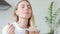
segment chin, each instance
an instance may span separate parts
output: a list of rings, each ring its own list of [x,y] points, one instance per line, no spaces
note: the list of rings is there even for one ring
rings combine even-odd
[[[29,19],[31,17],[27,16],[22,17],[25,18]]]

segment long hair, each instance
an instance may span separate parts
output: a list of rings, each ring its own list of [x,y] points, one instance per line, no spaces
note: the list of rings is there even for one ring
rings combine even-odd
[[[14,10],[14,18],[17,23],[19,21],[19,17],[16,15],[16,11],[19,3],[22,3],[20,2],[25,1],[29,3],[31,7],[31,5],[30,2],[27,0],[20,0],[17,4]],[[35,22],[34,24],[34,20],[33,11],[31,15],[31,16],[28,20],[28,25],[26,26],[30,27],[34,26]],[[31,9],[32,11],[32,6]]]

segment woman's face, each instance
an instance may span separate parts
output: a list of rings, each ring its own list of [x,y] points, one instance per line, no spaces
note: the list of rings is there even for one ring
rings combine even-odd
[[[31,17],[32,10],[31,6],[28,2],[24,1],[23,1],[19,3],[17,9],[16,13],[17,15],[18,16],[23,18],[27,18],[27,19]]]

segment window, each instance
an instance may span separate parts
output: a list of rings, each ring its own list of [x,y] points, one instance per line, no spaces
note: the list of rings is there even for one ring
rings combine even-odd
[[[4,10],[8,9],[11,5],[6,2],[7,1],[1,0],[0,1],[0,10]]]

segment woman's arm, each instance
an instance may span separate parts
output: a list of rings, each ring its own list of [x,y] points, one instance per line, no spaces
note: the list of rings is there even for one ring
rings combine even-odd
[[[15,29],[13,25],[14,24],[8,24],[9,28],[8,26],[8,34],[15,34]]]
[[[31,27],[28,29],[29,33],[30,34],[40,34],[40,30],[38,30],[38,29],[34,27],[32,29]]]

